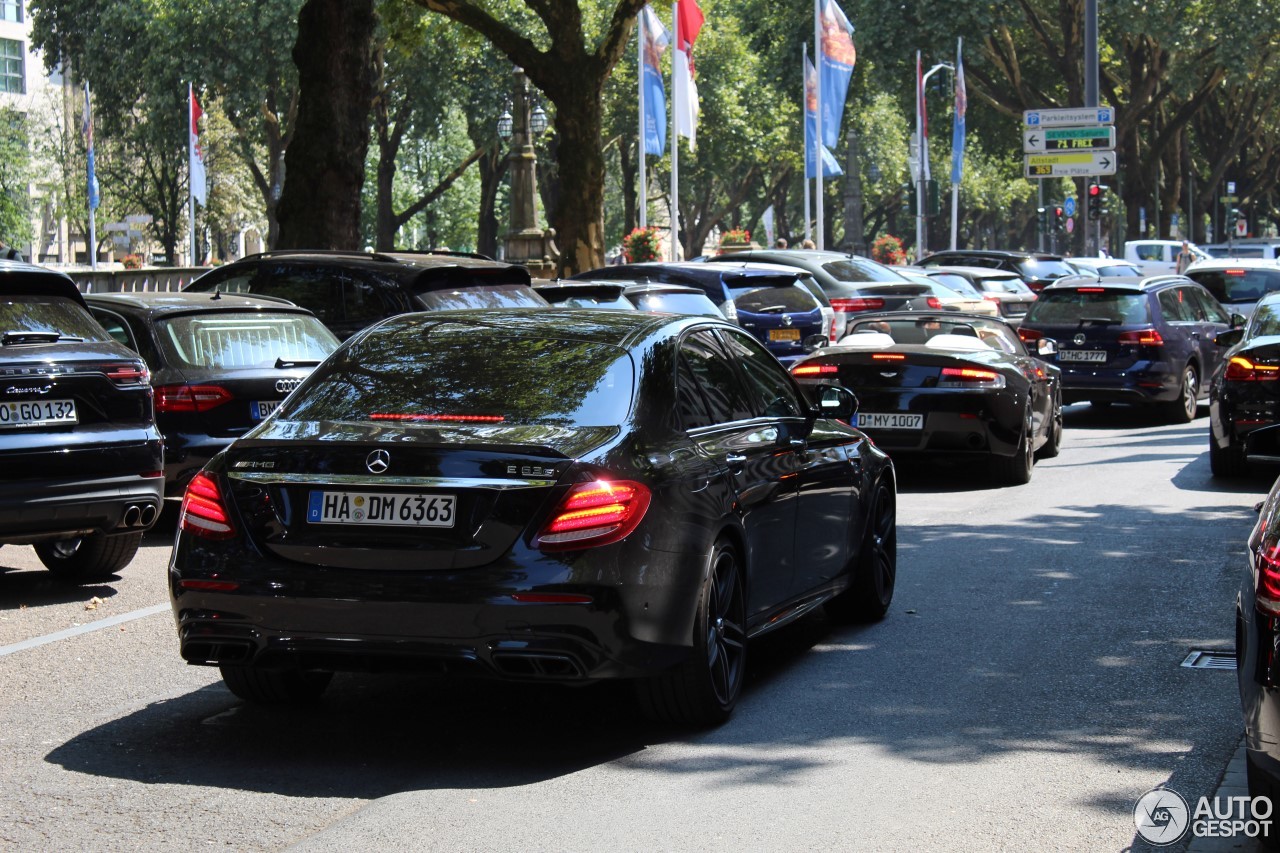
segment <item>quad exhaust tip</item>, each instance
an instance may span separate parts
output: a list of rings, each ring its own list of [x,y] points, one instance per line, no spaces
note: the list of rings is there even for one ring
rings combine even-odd
[[[140,528],[150,527],[154,522],[158,514],[158,508],[153,504],[148,503],[139,505],[129,505],[123,515],[120,526],[128,528]]]

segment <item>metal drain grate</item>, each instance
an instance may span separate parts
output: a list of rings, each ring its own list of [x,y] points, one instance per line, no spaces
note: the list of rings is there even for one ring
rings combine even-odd
[[[1199,669],[1236,670],[1236,658],[1234,650],[1222,651],[1195,650],[1189,653],[1181,663],[1182,667]]]

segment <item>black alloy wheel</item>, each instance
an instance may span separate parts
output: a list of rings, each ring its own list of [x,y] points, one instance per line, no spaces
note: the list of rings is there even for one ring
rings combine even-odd
[[[887,613],[893,597],[896,581],[896,502],[892,483],[882,479],[875,487],[864,540],[857,556],[852,582],[847,590],[826,603],[826,610],[833,619],[841,623],[881,621]]]
[[[140,546],[144,534],[140,532],[110,535],[97,533],[79,537],[35,544],[34,549],[38,557],[54,576],[60,580],[76,583],[100,579],[111,576],[131,562]]]
[[[1012,456],[995,456],[991,469],[995,482],[1006,485],[1022,485],[1030,482],[1035,459],[1032,421],[1029,406],[1028,408],[1015,452]]]
[[[690,726],[715,726],[727,720],[740,697],[745,677],[746,643],[746,611],[741,568],[736,547],[726,539],[716,541],[711,553],[708,572],[699,599],[694,628],[693,646],[689,656],[683,663],[658,676],[637,682],[637,691],[643,711],[654,720]]]
[[[1059,455],[1064,428],[1063,416],[1060,395],[1055,395],[1052,404],[1049,426],[1046,435],[1046,440],[1037,453],[1037,458],[1044,459],[1053,458]]]
[[[257,669],[250,666],[221,666],[220,671],[224,682],[230,691],[239,698],[253,704],[270,705],[282,705],[303,704],[316,700],[323,694],[333,676],[333,672],[308,672],[293,670],[278,671]]]

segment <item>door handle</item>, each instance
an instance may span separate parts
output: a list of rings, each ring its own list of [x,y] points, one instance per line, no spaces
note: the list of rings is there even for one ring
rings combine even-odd
[[[803,439],[792,437],[788,442],[789,447],[794,451],[798,452],[807,449],[807,442]]]
[[[731,453],[726,456],[726,462],[731,465],[739,465],[745,463],[747,459],[747,455]]]

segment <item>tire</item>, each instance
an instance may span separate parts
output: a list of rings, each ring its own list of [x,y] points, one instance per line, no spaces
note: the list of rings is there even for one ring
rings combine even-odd
[[[76,583],[102,579],[111,576],[130,563],[139,548],[143,538],[143,532],[108,535],[97,533],[82,537],[44,542],[34,545],[37,556],[53,575],[60,580]]]
[[[1162,410],[1167,420],[1172,423],[1188,423],[1194,420],[1197,413],[1198,405],[1199,381],[1198,374],[1194,365],[1189,364],[1184,367],[1181,380],[1179,396],[1176,400],[1162,405]]]
[[[1046,442],[1037,453],[1037,458],[1044,459],[1053,458],[1059,456],[1064,427],[1060,396],[1054,400],[1050,418],[1051,422],[1046,438]]]
[[[831,619],[842,623],[873,622],[882,620],[887,613],[893,597],[896,580],[896,502],[892,486],[885,480],[876,485],[868,518],[866,535],[857,556],[853,579],[849,588],[826,603],[825,607]]]
[[[1209,458],[1212,476],[1220,478],[1240,478],[1246,474],[1246,461],[1242,450],[1233,443],[1224,448],[1220,448],[1215,440],[1211,429],[1209,443]]]
[[[1026,417],[1015,453],[1011,456],[995,456],[992,467],[992,472],[995,482],[1006,485],[1022,485],[1030,482],[1035,459],[1031,434],[1031,422],[1029,417]]]
[[[1258,838],[1262,849],[1275,850],[1280,849],[1280,827],[1276,820],[1276,807],[1279,801],[1277,797],[1277,780],[1255,764],[1252,758],[1246,749],[1246,772],[1248,793],[1251,799],[1265,797],[1271,802],[1273,815],[1269,830]]]
[[[637,682],[637,695],[644,713],[653,720],[685,726],[708,727],[721,724],[729,718],[740,696],[745,678],[746,644],[746,610],[741,567],[737,549],[727,540],[721,539],[712,547],[708,570],[697,604],[691,653],[685,661],[660,675]]]
[[[258,669],[250,666],[221,666],[220,671],[225,684],[232,693],[244,701],[255,704],[270,705],[302,704],[314,701],[321,696],[332,679],[333,672],[307,672],[292,670],[279,671]]]

